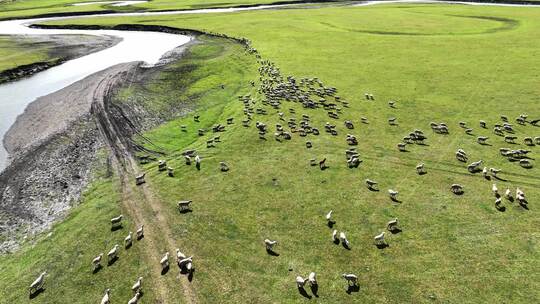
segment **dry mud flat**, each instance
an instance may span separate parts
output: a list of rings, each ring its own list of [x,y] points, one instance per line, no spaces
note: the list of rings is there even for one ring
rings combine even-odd
[[[70,35],[44,35],[28,36],[10,36],[11,39],[15,39],[17,43],[24,47],[33,48],[41,48],[46,49],[50,60],[37,62],[31,64],[19,66],[15,68],[6,70],[0,72],[0,84],[20,79],[42,71],[67,61],[73,59],[95,52],[109,48],[121,41],[118,37],[106,36]]]

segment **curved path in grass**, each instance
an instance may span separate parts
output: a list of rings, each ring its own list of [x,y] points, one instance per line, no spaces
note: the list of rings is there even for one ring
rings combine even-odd
[[[225,13],[299,6],[304,4],[284,4],[280,5],[264,5],[248,7],[226,8],[157,12],[120,13],[80,16],[56,17],[6,21],[0,22],[0,35],[59,35],[66,34],[109,35],[116,36],[122,39],[120,43],[108,49],[68,61],[58,66],[12,83],[0,85],[0,105],[2,109],[0,116],[0,138],[2,138],[25,108],[38,97],[46,95],[61,89],[96,72],[121,63],[136,61],[142,61],[151,64],[158,62],[160,57],[167,52],[190,41],[190,37],[178,35],[154,32],[87,30],[45,29],[31,28],[27,25],[48,21],[90,17],[135,16],[148,16],[190,14]],[[517,4],[434,1],[424,0],[399,0],[395,1],[369,1],[353,4],[351,6],[360,6],[384,4],[416,4],[420,3],[437,4],[445,3],[454,4],[497,6],[524,6]],[[385,35],[431,35],[423,33],[372,31],[358,29],[341,28],[343,30]],[[499,22],[501,26],[488,30],[492,32],[511,29],[516,26],[514,20],[499,19],[490,21]],[[6,167],[8,153],[4,148],[3,141],[0,141],[0,171]],[[479,16],[454,16],[458,18],[486,18]],[[339,28],[331,24],[325,24],[329,26]],[[524,5],[534,7],[539,7],[534,5]]]

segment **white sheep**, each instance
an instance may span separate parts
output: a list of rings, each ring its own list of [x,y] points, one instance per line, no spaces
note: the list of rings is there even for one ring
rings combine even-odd
[[[330,223],[332,223],[333,222],[331,217],[332,217],[333,210],[331,210],[327,213],[326,218],[326,220]]]
[[[510,189],[508,187],[505,192],[505,197],[509,200],[513,199],[512,198],[512,193]]]
[[[99,268],[101,267],[101,263],[100,265],[103,255],[103,253],[100,253],[99,255],[95,257],[92,261],[93,269],[94,271]]]
[[[115,217],[110,220],[112,227],[114,227],[118,225],[121,225],[121,222],[123,218],[123,215],[118,215],[120,216]]]
[[[365,181],[368,188],[371,189],[376,189],[378,184],[377,182],[369,179],[366,179]]]
[[[144,235],[144,225],[141,225],[136,231],[137,239],[141,239]]]
[[[115,259],[118,255],[118,250],[119,246],[117,243],[108,253],[107,257],[109,262]]]
[[[188,269],[186,270],[190,271],[192,267],[193,257],[191,256],[180,260],[178,263],[178,264],[181,269]]]
[[[349,286],[356,286],[358,281],[358,277],[356,275],[352,274],[348,273],[350,274],[342,274],[342,276],[347,282]]]
[[[298,288],[303,288],[305,284],[308,280],[308,278],[304,278],[300,276],[297,276],[296,279],[296,283]]]
[[[318,284],[316,278],[316,274],[315,272],[311,272],[308,277],[308,281],[311,286],[314,286]]]
[[[179,209],[182,213],[182,211],[190,210],[190,206],[192,202],[191,200],[181,200],[183,201],[179,201],[178,204]]]
[[[30,285],[29,290],[30,294],[34,294],[34,293],[42,288],[44,284],[44,280],[47,273],[46,271],[42,272]]]
[[[139,290],[127,303],[130,304],[137,304],[139,299],[141,296],[141,294]]]
[[[488,170],[487,167],[484,167],[482,171],[482,174],[484,178],[487,178],[488,174]]]
[[[132,245],[132,236],[133,232],[132,234],[131,230],[125,238],[124,241],[125,247],[128,247]]]
[[[405,152],[406,150],[406,144],[404,143],[398,143],[397,146],[399,151],[401,152]]]
[[[344,232],[340,232],[339,234],[339,238],[343,244],[347,247],[350,247],[350,244]]]
[[[376,245],[386,245],[386,242],[384,238],[385,234],[384,230],[383,232],[382,232],[374,237],[374,242],[375,240]]]
[[[393,231],[398,228],[398,218],[394,218],[396,219],[390,220],[387,224],[387,230],[392,231]]]
[[[102,297],[101,304],[110,304],[110,297],[109,292],[110,294],[110,289],[106,289],[105,292],[104,296]]]
[[[463,193],[463,186],[459,184],[452,184],[451,187],[451,191],[455,194],[459,194]]]
[[[496,184],[494,183],[493,182],[492,188],[492,192],[496,195],[498,195],[498,189]]]
[[[390,196],[391,199],[396,200],[397,200],[397,196],[399,193],[398,191],[391,189],[389,189],[388,192]]]
[[[181,252],[179,248],[177,248],[176,251],[177,262],[178,264],[180,260],[181,262],[181,260],[186,258],[185,254]]]
[[[275,240],[274,241],[269,239],[265,239],[264,241],[266,248],[267,251],[273,251],[274,246],[279,242]]]
[[[425,164],[423,163],[421,163],[416,166],[416,170],[418,174],[424,174],[425,172]]]
[[[160,261],[160,262],[162,269],[162,270],[167,268],[168,266],[169,268],[169,252],[166,252],[165,254]]]
[[[135,293],[140,292],[138,291],[142,290],[142,281],[143,277],[139,277],[137,281],[133,284],[131,290]]]
[[[334,229],[332,233],[332,239],[334,242],[338,242],[339,240],[337,237],[338,231]]]
[[[502,203],[502,199],[501,198],[497,198],[495,201],[495,205],[496,209],[501,209],[502,205],[501,207]]]

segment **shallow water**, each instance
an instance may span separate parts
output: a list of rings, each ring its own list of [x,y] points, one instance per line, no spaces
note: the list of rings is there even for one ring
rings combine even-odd
[[[69,30],[47,29],[35,29],[27,27],[26,25],[40,22],[76,18],[86,18],[124,16],[141,16],[218,13],[228,13],[246,11],[298,6],[304,4],[294,4],[290,5],[265,5],[254,7],[205,9],[181,11],[120,13],[96,15],[18,20],[0,22],[0,35],[41,35],[64,34],[110,35],[122,38],[121,42],[111,48],[69,61],[63,64],[18,81],[6,84],[0,86],[0,138],[3,138],[9,128],[24,110],[26,106],[37,98],[57,91],[89,75],[117,64],[133,61],[144,61],[150,64],[155,64],[164,53],[188,42],[191,38],[186,36],[153,32],[118,31],[106,30]],[[525,6],[520,5],[488,3],[451,2],[422,0],[398,0],[396,1],[366,1],[352,4],[356,6],[398,3],[445,3],[471,5],[504,6]],[[0,172],[6,165],[8,156],[0,139]],[[110,1],[119,3],[136,2],[142,1]]]

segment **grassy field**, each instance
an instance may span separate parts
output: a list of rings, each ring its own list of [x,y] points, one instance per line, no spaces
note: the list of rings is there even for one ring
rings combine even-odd
[[[213,149],[205,149],[205,137],[196,140],[196,130],[201,127],[190,116],[167,124],[146,135],[169,152],[169,164],[178,169],[174,179],[158,173],[154,165],[147,166],[152,186],[170,210],[169,220],[174,223],[177,241],[196,256],[197,273],[193,286],[199,297],[207,302],[299,302],[302,298],[294,286],[294,277],[316,271],[320,276],[320,302],[415,302],[468,303],[491,302],[528,303],[540,298],[537,270],[540,264],[535,201],[539,198],[538,167],[527,170],[505,160],[498,154],[498,148],[512,146],[477,125],[484,118],[492,127],[504,113],[513,119],[523,112],[534,116],[540,90],[538,72],[539,11],[530,9],[483,7],[407,5],[310,10],[267,11],[218,15],[138,18],[84,20],[78,23],[111,25],[119,23],[157,24],[207,30],[250,39],[263,56],[277,64],[285,75],[319,77],[326,85],[337,87],[341,97],[352,104],[336,122],[340,136],[309,137],[315,147],[306,150],[303,138],[294,136],[292,142],[260,141],[254,129],[241,127],[242,105],[234,97],[221,99],[223,110],[198,110],[208,126],[234,116],[238,122],[221,135],[223,142]],[[483,159],[487,167],[502,168],[506,181],[497,181],[500,189],[520,187],[529,195],[531,204],[529,211],[507,203],[506,213],[494,209],[490,182],[466,172],[465,167],[454,159],[454,152],[462,147],[473,160]],[[446,137],[428,132],[428,146],[412,146],[409,153],[399,153],[394,146],[413,129],[428,131],[430,121],[447,122],[452,133]],[[344,133],[354,133],[360,140],[359,151],[364,163],[357,169],[347,169],[344,160]],[[329,209],[334,209],[338,229],[346,231],[353,248],[348,251],[330,242],[331,230],[325,226],[324,216]],[[372,237],[384,229],[385,222],[397,216],[404,227],[402,233],[389,236],[390,247],[380,250],[373,246]],[[185,166],[179,151],[195,147],[204,158],[201,172]],[[344,272],[354,272],[360,276],[360,293],[345,294],[345,282],[338,276]],[[295,107],[298,114],[309,113],[313,124],[321,129],[328,118],[323,111],[304,110],[295,104],[285,104],[283,108]],[[280,240],[279,257],[266,256],[261,242],[265,237]],[[182,216],[175,211],[175,202],[181,199],[193,199],[195,212]],[[327,158],[331,169],[322,171],[308,165],[309,158]],[[365,178],[377,179],[382,190],[379,194],[368,191],[362,183]],[[398,189],[403,203],[395,205],[387,198],[386,189]],[[538,136],[538,127],[517,127],[517,136]],[[462,183],[466,188],[464,196],[455,196],[448,191],[451,183]],[[272,128],[278,121],[273,109],[270,116],[254,116]],[[458,126],[458,121],[465,121],[474,128],[474,136],[466,136]],[[425,162],[429,174],[419,177],[413,168],[420,162]],[[490,136],[491,147],[478,145],[475,138],[480,135]],[[218,161],[226,161],[231,167],[231,172],[219,173]],[[357,127],[349,132],[343,126],[344,119],[351,119]],[[363,92],[373,92],[376,102],[365,102]],[[387,118],[398,117],[399,127],[388,126]],[[396,110],[386,106],[390,99],[398,101]],[[369,125],[359,124],[360,115],[370,119]],[[187,125],[187,135],[178,131],[181,124]],[[227,76],[220,80],[229,86]]]
[[[38,47],[34,47],[30,48],[28,44],[8,37],[4,37],[0,36],[0,71],[1,71],[17,67],[17,66],[29,64],[50,59],[47,54],[47,50],[44,46]]]
[[[536,159],[539,149],[522,145],[523,136],[540,136],[540,129],[532,126],[515,126],[519,144],[509,145],[490,131],[502,113],[513,119],[523,112],[538,120],[540,45],[540,9],[432,5],[397,5],[354,8],[329,8],[313,10],[281,10],[212,15],[84,19],[65,23],[113,25],[123,23],[155,24],[212,31],[250,39],[263,57],[277,63],[284,75],[318,77],[351,104],[336,121],[327,117],[323,110],[305,110],[298,104],[285,102],[281,109],[287,118],[309,114],[312,125],[322,130],[325,122],[336,123],[339,135],[293,136],[292,141],[276,142],[271,135],[278,120],[275,110],[267,107],[269,115],[255,115],[253,120],[265,122],[271,130],[267,141],[260,141],[254,127],[242,128],[242,104],[235,96],[250,93],[262,108],[261,98],[247,82],[257,79],[255,59],[229,44],[209,42],[192,48],[193,53],[146,86],[133,87],[119,95],[119,102],[144,102],[163,112],[179,101],[195,111],[144,134],[167,153],[168,164],[177,170],[173,179],[157,171],[157,163],[146,165],[149,185],[162,200],[175,239],[184,252],[193,254],[196,270],[192,286],[200,303],[304,303],[295,286],[294,277],[314,271],[319,275],[319,303],[375,302],[380,303],[535,303],[540,297],[540,263],[537,202],[540,198],[539,168],[535,160],[535,168],[527,170],[500,157],[499,147],[528,148]],[[44,239],[36,247],[0,260],[2,296],[22,288],[40,270],[28,271],[53,260],[43,253],[63,250]],[[529,210],[505,201],[506,212],[496,211],[490,182],[470,173],[453,156],[458,147],[468,152],[471,161],[482,159],[487,166],[503,169],[499,189],[520,187],[528,194]],[[90,202],[75,210],[73,216],[52,231],[62,242],[81,238],[74,221],[98,229],[99,215]],[[90,280],[90,275],[75,272],[59,274],[51,276],[68,283],[49,287],[36,301],[57,302],[79,282]],[[224,122],[229,117],[235,118],[215,148],[206,148],[206,140],[216,134],[197,137],[197,129]],[[363,162],[357,170],[345,167],[346,133],[356,134],[360,142],[357,148]],[[373,236],[384,230],[386,222],[397,216],[404,232],[388,236],[389,248],[379,249],[373,245]],[[353,250],[334,245],[323,215],[333,209],[337,229],[346,232]],[[398,152],[395,145],[413,129],[421,129],[428,135],[427,146],[411,145],[408,153]],[[185,165],[180,152],[190,148],[197,149],[203,158],[201,171]],[[346,293],[346,283],[339,276],[346,271],[359,275],[360,292]],[[435,135],[428,129],[431,121],[448,123],[450,135]],[[266,238],[279,240],[277,257],[267,255],[261,242]],[[129,273],[127,280],[145,271],[146,264],[127,267],[120,259],[118,267]],[[193,213],[181,214],[176,209],[177,200],[193,199]],[[326,159],[330,168],[324,171],[309,165],[309,158]],[[370,192],[363,186],[366,177],[379,182],[381,192]],[[452,183],[464,184],[465,194],[457,197],[448,190]],[[83,231],[106,242],[114,242],[110,234],[97,231]],[[390,202],[386,189],[400,190],[400,205]],[[474,129],[474,136],[467,136],[457,124],[464,120]],[[96,295],[109,281],[98,281],[100,285],[82,292]],[[476,144],[476,136],[489,136],[490,147]],[[424,161],[428,174],[416,175],[415,165]],[[56,268],[74,261],[66,256],[55,259]],[[219,161],[226,161],[232,170],[225,173],[219,171]],[[348,119],[354,122],[355,130],[346,130],[342,122]],[[98,203],[114,202],[114,195],[105,194]],[[84,265],[97,248],[92,242],[88,256],[80,261]],[[363,92],[374,93],[376,101],[364,101]],[[386,119],[397,116],[398,126],[389,126]],[[112,191],[111,184],[96,185],[106,193]],[[478,128],[479,119],[487,120],[489,129]],[[387,107],[388,100],[397,100],[396,109]],[[360,124],[360,116],[368,117],[370,124]],[[311,140],[314,148],[306,150],[305,141]],[[201,122],[195,123],[192,115],[201,115]],[[152,293],[142,301],[152,303]],[[187,132],[180,132],[180,125],[187,125]],[[296,115],[288,114],[288,108],[296,109]],[[110,285],[123,286],[123,280]],[[119,211],[111,210],[104,218]],[[66,249],[66,255],[77,251]]]

